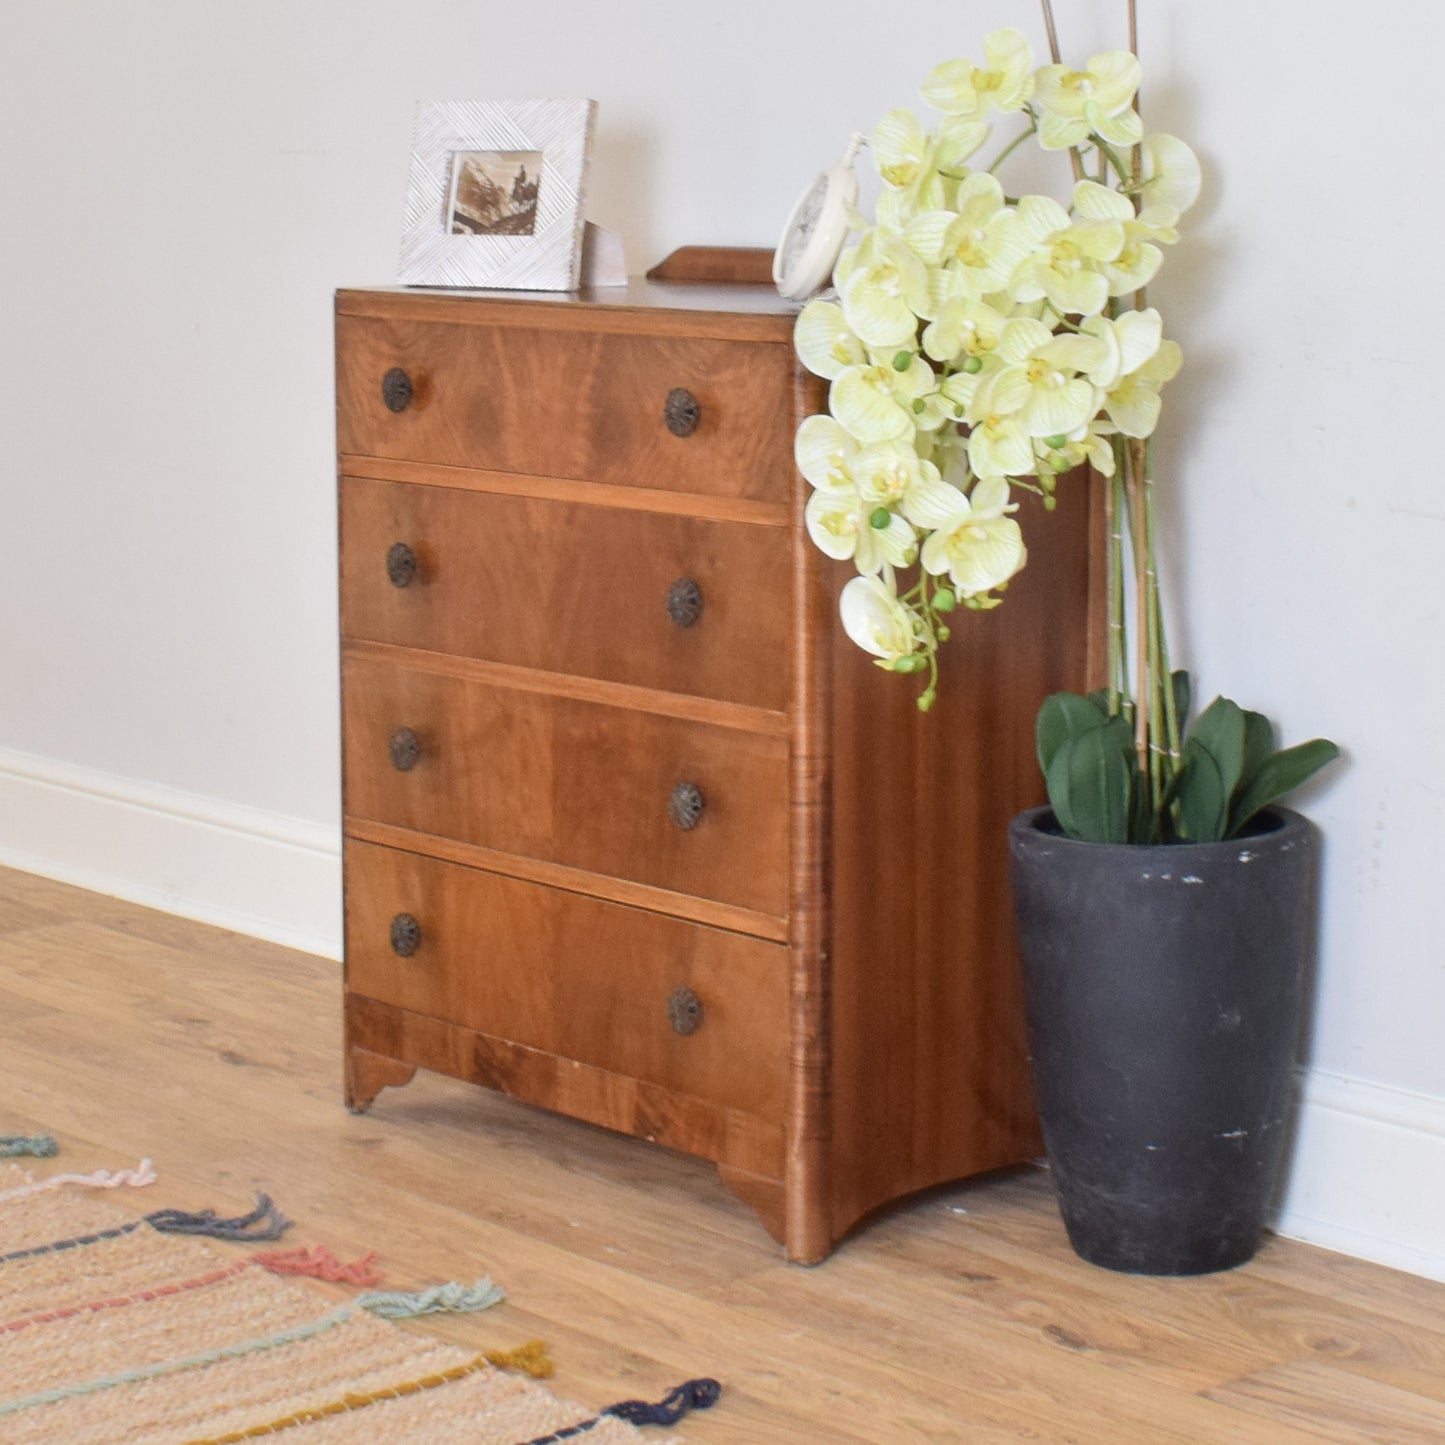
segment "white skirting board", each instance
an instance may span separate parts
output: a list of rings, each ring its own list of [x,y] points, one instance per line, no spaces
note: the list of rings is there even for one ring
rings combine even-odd
[[[0,750],[0,863],[332,958],[341,954],[340,830],[20,753]],[[1284,1235],[1445,1281],[1445,1215],[1439,1208],[1439,1184],[1445,1177],[1445,1100],[1318,1069],[1301,1075],[1292,1164],[1275,1223]]]
[[[1302,1072],[1291,1164],[1275,1226],[1280,1234],[1445,1282],[1445,1215],[1440,1208],[1440,1189],[1445,1177],[1445,1099],[1319,1069]]]
[[[327,957],[342,956],[340,824],[333,828],[152,784],[0,748],[0,865],[16,868]]]

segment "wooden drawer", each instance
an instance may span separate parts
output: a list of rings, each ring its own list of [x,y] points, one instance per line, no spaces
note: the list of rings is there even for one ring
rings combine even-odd
[[[347,656],[342,669],[347,817],[372,820],[728,903],[780,917],[787,910],[787,739],[514,688],[372,658]]]
[[[350,477],[343,479],[341,499],[342,628],[345,636],[784,710],[788,704],[790,536],[785,528]],[[668,605],[675,585],[687,579],[696,584],[701,607],[691,624],[674,620]],[[406,585],[394,585],[387,560],[398,544],[409,549],[417,565]]]
[[[786,947],[394,850],[348,841],[346,904],[347,988],[353,993],[744,1112],[780,1119],[785,1101],[788,957]],[[669,1001],[682,989],[691,990],[702,1008],[695,1032],[680,1034],[670,1020]],[[420,939],[410,956],[399,956],[392,945],[393,921],[400,914],[416,919]]]
[[[338,432],[340,453],[786,503],[790,491],[793,363],[788,346],[597,332],[564,331],[338,316]],[[696,428],[683,437],[670,431],[665,414],[671,392],[687,390],[697,402]],[[383,380],[393,368],[406,372],[412,395],[403,410],[393,412],[383,395]]]

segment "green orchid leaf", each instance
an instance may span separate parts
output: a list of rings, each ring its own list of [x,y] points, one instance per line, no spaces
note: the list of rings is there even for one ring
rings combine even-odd
[[[1235,802],[1247,791],[1254,780],[1276,750],[1274,730],[1268,718],[1258,712],[1248,711],[1244,714],[1245,723],[1244,767],[1240,781],[1235,791]]]
[[[1175,716],[1182,730],[1189,713],[1191,702],[1191,684],[1190,675],[1186,670],[1180,669],[1171,673],[1171,684],[1174,696]]]
[[[1219,765],[1210,751],[1192,737],[1185,747],[1177,794],[1179,831],[1183,839],[1194,842],[1218,841],[1224,837],[1228,813],[1228,796]]]
[[[1040,768],[1047,779],[1059,749],[1070,739],[1105,726],[1108,720],[1107,712],[1102,712],[1086,697],[1075,693],[1061,692],[1049,696],[1040,707],[1036,721],[1036,746]]]
[[[1045,778],[1057,820],[1068,836],[1083,841],[1113,843],[1129,842],[1134,769],[1132,739],[1123,718],[1117,718],[1066,739],[1056,751]]]
[[[1226,802],[1232,796],[1244,773],[1246,749],[1246,719],[1243,710],[1229,698],[1217,697],[1199,717],[1190,731],[1189,741],[1208,752],[1217,766]]]
[[[1261,810],[1300,786],[1317,772],[1340,755],[1339,747],[1327,739],[1314,739],[1272,754],[1260,767],[1231,809],[1229,830],[1226,836],[1236,837]]]
[[[1066,837],[1074,838],[1079,837],[1069,790],[1073,775],[1066,753],[1072,742],[1067,739],[1055,752],[1044,778],[1050,804],[1059,827]]]

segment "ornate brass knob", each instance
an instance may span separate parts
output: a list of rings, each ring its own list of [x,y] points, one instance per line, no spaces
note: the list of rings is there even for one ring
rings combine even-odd
[[[407,372],[400,368],[392,368],[385,373],[381,387],[383,400],[388,409],[394,413],[400,413],[408,407],[413,398],[413,384]]]
[[[409,728],[400,727],[389,738],[389,749],[393,767],[399,771],[407,771],[414,767],[421,757],[421,745],[414,731]]]
[[[695,396],[685,388],[674,388],[668,394],[664,408],[664,419],[669,430],[678,437],[689,437],[695,430],[700,419],[700,406]]]
[[[703,1021],[703,1006],[701,1000],[690,988],[683,987],[676,990],[668,999],[667,1010],[669,1022],[673,1030],[680,1036],[687,1036],[697,1032]]]
[[[674,582],[669,588],[666,602],[667,612],[673,623],[680,627],[691,627],[698,621],[703,607],[703,597],[699,586],[693,578],[683,577]]]
[[[699,788],[693,782],[681,781],[672,788],[668,804],[668,814],[675,826],[682,831],[692,831],[701,819],[705,808],[705,800]]]
[[[390,940],[392,949],[399,957],[409,957],[416,952],[420,944],[422,935],[421,926],[415,917],[406,913],[400,913],[393,918],[390,927]]]
[[[391,583],[398,588],[404,588],[414,581],[418,572],[418,561],[414,552],[407,544],[398,542],[389,549],[386,558],[386,571]]]

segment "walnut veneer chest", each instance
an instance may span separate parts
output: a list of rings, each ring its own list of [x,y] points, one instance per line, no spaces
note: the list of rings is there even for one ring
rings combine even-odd
[[[819,556],[801,527],[806,488],[791,462],[795,425],[826,400],[791,352],[794,307],[761,287],[637,282],[627,288],[566,296],[345,290],[337,298],[344,786],[347,1098],[358,1110],[421,1066],[716,1161],[722,1177],[798,1261],[818,1261],[867,1212],[910,1191],[1037,1155],[1007,889],[1006,820],[1040,795],[1032,753],[1032,713],[1046,691],[1082,683],[1089,562],[1083,498],[1030,527],[1031,562],[996,613],[960,616],[935,713],[918,715],[915,682],[880,672],[840,634],[835,598],[849,571]]]

